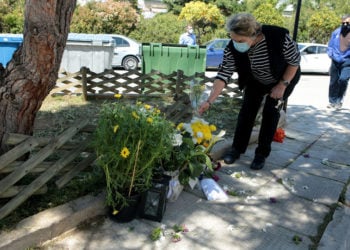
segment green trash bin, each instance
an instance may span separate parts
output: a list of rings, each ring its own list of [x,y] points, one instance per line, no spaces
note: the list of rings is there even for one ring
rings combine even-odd
[[[182,70],[186,76],[191,76],[198,72],[198,73],[205,72],[206,66],[206,47],[197,45],[180,45],[172,44],[150,43],[142,43],[142,71],[145,75],[153,70],[156,70],[164,74],[170,74],[179,70]]]

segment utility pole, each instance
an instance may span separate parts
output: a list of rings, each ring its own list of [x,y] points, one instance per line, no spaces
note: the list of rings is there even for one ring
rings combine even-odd
[[[300,12],[302,1],[303,0],[298,0],[297,5],[295,16],[294,26],[293,35],[293,39],[296,43],[297,39],[297,35],[298,27]],[[286,113],[287,109],[287,105],[288,99],[286,99],[283,105],[283,109]]]
[[[294,27],[293,34],[293,40],[296,41],[297,39],[298,26],[300,14],[301,4],[302,4],[302,0],[298,0],[297,5],[297,7],[295,17]]]

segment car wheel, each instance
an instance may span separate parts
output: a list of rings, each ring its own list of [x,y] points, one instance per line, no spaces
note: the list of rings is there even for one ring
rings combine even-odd
[[[122,67],[123,65],[124,69],[128,70],[132,70],[137,69],[138,65],[138,59],[135,57],[132,56],[128,56],[124,58],[122,62]]]

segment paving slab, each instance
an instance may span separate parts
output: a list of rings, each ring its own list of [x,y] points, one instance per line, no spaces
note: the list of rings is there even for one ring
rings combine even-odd
[[[350,158],[348,155],[349,150],[350,146],[348,147],[338,147],[337,149],[336,145],[333,149],[327,147],[327,145],[323,145],[315,144],[306,151],[310,156],[316,157],[320,159],[327,159],[336,162],[340,164],[347,165],[350,167]]]
[[[311,151],[306,151],[305,154],[297,158],[289,167],[290,168],[302,172],[338,181],[346,184],[350,177],[350,167],[339,165],[327,164],[319,158],[313,158],[315,157],[313,153],[308,153]]]
[[[347,134],[350,134],[350,131],[345,132],[345,131],[340,132],[335,130],[329,130],[321,136],[315,143],[315,147],[316,145],[318,146],[327,148],[332,150],[333,149],[344,149],[349,148],[350,144]]]
[[[295,194],[308,200],[328,205],[332,205],[337,203],[340,195],[344,187],[344,184],[340,182],[302,172],[291,168],[286,169],[273,171],[276,175],[281,181],[285,187]]]
[[[247,202],[249,205],[246,211],[256,215],[256,220],[263,220],[290,230],[298,234],[306,235],[310,237],[317,235],[319,225],[330,211],[329,207],[322,204],[313,202],[303,198],[294,193],[277,181],[271,182],[259,189],[255,195],[250,197]]]
[[[285,128],[287,132],[286,134],[287,138],[289,138],[293,140],[297,140],[301,142],[307,143],[311,143],[316,141],[319,139],[320,135],[321,134],[316,134],[308,132],[310,131],[300,130],[296,129],[293,125],[294,124],[288,124],[286,128]]]
[[[233,167],[223,167],[218,171],[214,173],[219,177],[218,184],[226,189],[240,193],[244,192],[249,193],[256,190],[260,187],[271,181],[274,177],[270,172],[266,171],[265,172],[259,171],[251,171],[247,166],[243,168]]]
[[[299,153],[305,150],[304,149],[308,148],[310,144],[309,142],[303,142],[290,137],[290,133],[289,135],[290,130],[287,128],[285,128],[285,131],[286,137],[283,142],[284,143],[273,142],[271,146],[272,146],[272,152],[276,150],[281,150],[293,153],[297,155],[297,154],[301,154]]]

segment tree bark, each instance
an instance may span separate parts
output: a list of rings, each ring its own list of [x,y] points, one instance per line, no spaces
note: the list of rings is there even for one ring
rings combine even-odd
[[[37,113],[41,106],[43,101],[53,87],[55,86],[61,61],[63,54],[69,31],[69,27],[76,4],[76,0],[27,0],[25,6],[25,15],[23,43],[14,54],[12,59],[7,65],[6,69],[0,69],[0,142],[1,146],[0,151],[0,155],[8,150],[5,144],[5,141],[8,133],[17,133],[29,135],[33,134],[34,121]]]

